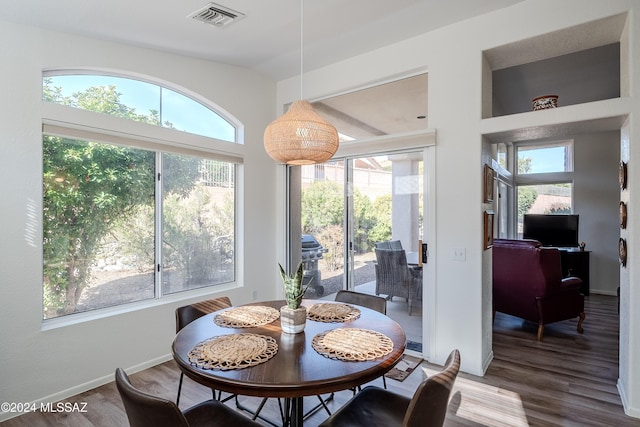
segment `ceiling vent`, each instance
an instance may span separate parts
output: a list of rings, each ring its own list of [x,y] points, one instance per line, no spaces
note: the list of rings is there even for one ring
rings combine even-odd
[[[244,18],[244,14],[223,6],[213,3],[208,3],[207,5],[188,16],[188,17],[200,22],[215,26],[220,28],[225,27],[231,23]]]

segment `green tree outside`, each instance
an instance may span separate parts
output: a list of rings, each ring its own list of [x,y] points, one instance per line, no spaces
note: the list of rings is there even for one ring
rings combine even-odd
[[[155,168],[154,153],[92,142],[76,141],[45,135],[43,142],[43,232],[45,311],[54,310],[59,314],[73,312],[89,279],[90,266],[94,260],[96,248],[116,222],[131,216],[139,205],[153,203]]]
[[[518,195],[518,203],[517,207],[518,213],[518,218],[521,220],[526,213],[528,213],[538,197],[538,193],[533,186],[519,186],[517,191]],[[518,158],[518,174],[525,174],[530,172],[532,163],[532,158]]]
[[[313,234],[329,251],[324,257],[329,267],[334,269],[338,268],[344,249],[343,235],[342,231],[344,216],[344,199],[342,186],[336,182],[326,181],[316,181],[302,191],[302,233],[307,234]],[[378,197],[372,202],[369,197],[361,193],[358,189],[354,189],[353,197],[354,211],[353,217],[355,234],[354,250],[360,253],[364,253],[372,249],[375,242],[391,239],[391,195],[385,195]]]
[[[302,228],[303,234],[315,234],[322,230],[330,225],[342,225],[344,209],[344,199],[342,187],[338,183],[329,181],[317,181],[302,191],[302,207]]]
[[[538,197],[538,193],[534,187],[524,186],[520,186],[518,189],[518,217],[523,218],[524,214],[528,213]]]
[[[88,141],[79,141],[47,135],[43,137],[43,236],[44,274],[44,318],[73,312],[90,277],[90,269],[101,243],[117,224],[126,224],[129,219],[144,212],[144,208],[153,206],[155,194],[155,152]],[[147,115],[141,114],[120,102],[120,95],[114,86],[93,87],[68,97],[63,96],[61,88],[51,86],[51,79],[44,79],[43,100],[149,123],[157,123],[157,112],[152,111]],[[174,193],[183,197],[190,193],[198,173],[198,159],[184,156],[169,161],[168,166],[180,172],[166,191]]]

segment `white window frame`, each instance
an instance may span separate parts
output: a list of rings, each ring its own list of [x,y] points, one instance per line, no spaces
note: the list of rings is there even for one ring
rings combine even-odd
[[[169,153],[192,155],[236,164],[234,232],[235,236],[235,280],[232,282],[164,295],[158,293],[159,279],[156,279],[156,296],[149,299],[41,320],[41,330],[48,330],[111,316],[202,296],[209,295],[213,292],[225,292],[240,287],[243,282],[244,261],[243,256],[244,229],[242,218],[244,218],[244,172],[243,163],[245,149],[243,143],[235,143],[202,136],[117,117],[48,102],[42,100],[42,134],[74,139],[88,140]],[[230,122],[236,127],[240,142],[243,135],[243,125],[233,118]],[[173,87],[163,85],[174,91]],[[42,245],[42,235],[40,241]]]
[[[570,140],[553,141],[543,142],[528,142],[516,143],[514,144],[515,152],[514,174],[518,179],[531,176],[531,175],[550,176],[553,174],[564,174],[573,173],[574,167],[574,142],[571,138]],[[560,146],[569,147],[569,152],[565,161],[569,166],[569,170],[554,172],[533,173],[521,174],[518,171],[518,156],[520,148],[528,148],[532,147],[540,149],[541,148],[547,148],[562,147]]]
[[[512,222],[513,232],[516,237],[518,236],[518,193],[521,186],[555,184],[571,184],[571,211],[574,212],[574,169],[573,164],[575,144],[573,139],[568,140],[539,142],[534,142],[514,143],[513,181],[514,195],[513,218]],[[568,160],[571,164],[571,170],[560,172],[533,173],[523,174],[518,173],[518,149],[521,147],[528,147],[532,146],[547,147],[559,146],[561,145],[567,145],[571,148]]]
[[[187,98],[195,101],[219,116],[230,124],[235,130],[234,144],[244,144],[244,128],[241,123],[223,108],[213,103],[201,95],[183,88],[176,87],[167,82],[157,80],[139,74],[131,73],[124,73],[111,70],[107,71],[98,69],[57,68],[43,70],[42,78],[50,77],[72,75],[91,75],[107,77],[113,77],[134,80],[167,89],[180,94]],[[210,139],[215,139],[200,135],[198,136]],[[177,131],[189,134],[189,132]],[[229,143],[229,141],[223,141]]]

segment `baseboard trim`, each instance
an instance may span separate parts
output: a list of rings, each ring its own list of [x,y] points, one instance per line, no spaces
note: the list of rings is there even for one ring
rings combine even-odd
[[[38,408],[43,404],[54,403],[59,402],[87,391],[114,381],[115,368],[114,373],[94,379],[92,380],[40,398],[33,401],[29,402],[29,406],[34,406]],[[128,374],[132,374],[144,370],[173,359],[170,353],[124,369]],[[22,415],[24,413],[8,412],[0,412],[0,422],[2,422]]]
[[[491,350],[484,362],[482,368],[482,376],[484,376],[494,358],[494,354]]]
[[[595,289],[591,289],[590,292],[590,294],[604,295],[609,296],[617,296],[617,291],[615,290],[605,290]]]
[[[619,378],[616,384],[619,395],[621,399],[622,404],[625,414],[631,417],[636,418],[640,418],[640,408],[633,408],[629,406],[628,400],[626,395],[625,390]]]

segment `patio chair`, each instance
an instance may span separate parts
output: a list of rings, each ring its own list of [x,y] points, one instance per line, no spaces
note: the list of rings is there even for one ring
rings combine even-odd
[[[449,397],[460,368],[460,355],[458,350],[453,350],[449,356],[442,371],[426,379],[419,385],[412,398],[406,397],[387,390],[372,386],[366,387],[326,420],[317,427],[441,427],[444,422],[448,406]]]
[[[400,240],[395,240],[391,241],[384,241],[375,243],[375,248],[385,249],[396,250],[401,250],[403,249],[402,244]]]
[[[195,427],[199,426],[216,427],[260,427],[260,424],[235,411],[216,400],[209,400],[194,406],[182,412],[173,401],[148,394],[138,390],[131,383],[123,369],[117,368],[115,375],[116,386],[121,397],[131,427],[145,427],[149,426],[160,427]]]
[[[406,253],[404,250],[396,250],[380,249],[375,249],[377,262],[375,266],[376,286],[375,294],[378,295],[382,294],[387,296],[387,300],[391,301],[394,296],[405,298],[408,304],[409,315],[412,315],[412,310],[413,300],[422,284],[422,270],[412,268],[407,264]]]

